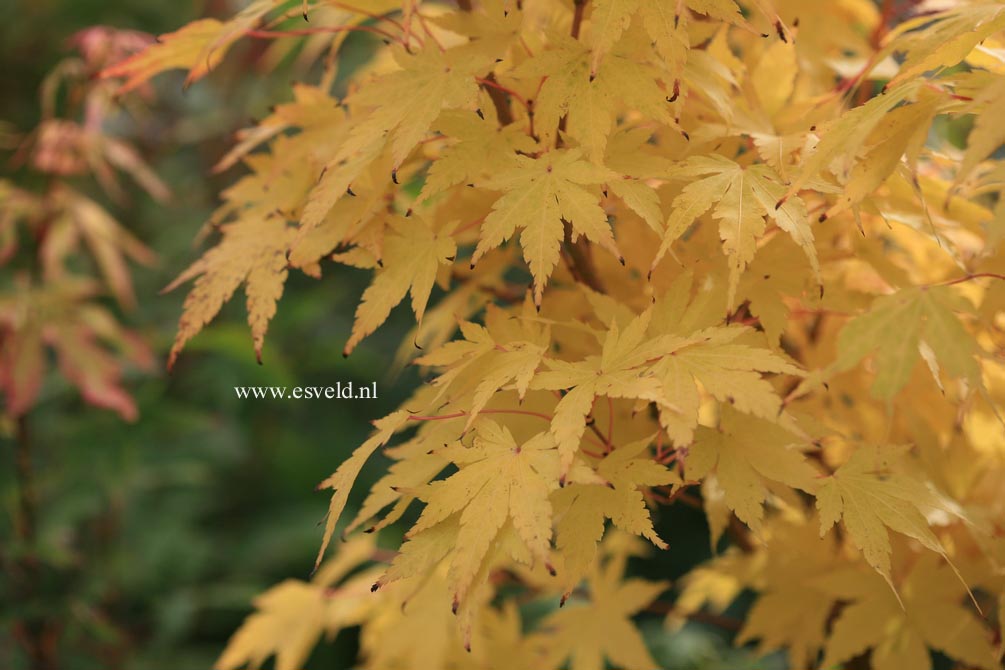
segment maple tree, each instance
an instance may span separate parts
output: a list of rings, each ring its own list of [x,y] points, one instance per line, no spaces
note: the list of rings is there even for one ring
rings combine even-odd
[[[219,670],[256,667],[272,655],[279,670],[299,668],[320,636],[358,625],[363,667],[651,668],[656,665],[634,622],[642,611],[665,614],[670,630],[689,618],[716,617],[745,591],[755,594],[735,639],[764,653],[785,650],[792,668],[930,668],[935,651],[963,668],[1000,668],[1005,597],[1005,432],[999,407],[1005,388],[1001,352],[1005,287],[1001,145],[1005,139],[997,116],[1005,89],[1005,5],[990,0],[797,2],[790,0],[464,0],[455,4],[411,1],[255,0],[231,20],[198,20],[103,72],[127,91],[170,69],[188,69],[186,85],[208,75],[239,39],[266,39],[288,54],[301,45],[324,66],[316,83],[301,83],[219,163],[246,166],[210,223],[220,240],[168,288],[192,281],[170,361],[243,286],[254,349],[261,361],[267,330],[292,270],[319,278],[330,262],[372,272],[343,351],[348,356],[408,295],[416,326],[398,354],[430,375],[401,409],[374,422],[375,432],[321,486],[333,493],[314,577],[284,582],[263,595],[218,662]],[[715,557],[674,584],[625,576],[628,559],[674,549],[672,530],[656,532],[660,510],[676,504],[698,504],[706,514]],[[382,39],[369,63],[351,73],[345,98],[331,93],[348,34],[364,32]],[[392,462],[351,518],[344,517],[354,480],[378,450]],[[373,537],[404,518],[413,520],[400,543]],[[519,603],[550,603],[547,616],[529,624]]]

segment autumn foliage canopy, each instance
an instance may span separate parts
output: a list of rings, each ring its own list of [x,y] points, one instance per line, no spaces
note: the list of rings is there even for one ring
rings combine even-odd
[[[271,63],[286,57],[319,64],[266,118],[242,133],[219,167],[244,166],[210,222],[213,245],[169,287],[189,286],[171,359],[243,288],[254,350],[260,356],[290,272],[322,277],[336,263],[369,273],[343,353],[350,354],[406,299],[416,324],[398,352],[398,363],[419,366],[428,380],[398,411],[375,421],[373,434],[321,484],[333,494],[315,571],[310,581],[288,580],[265,592],[218,662],[219,670],[256,667],[274,654],[278,670],[299,669],[321,635],[360,626],[361,668],[648,669],[656,665],[636,625],[642,615],[673,629],[691,618],[714,618],[743,594],[751,594],[736,640],[765,654],[784,649],[792,668],[930,669],[934,652],[961,668],[1000,668],[1005,571],[1005,359],[1005,169],[1000,150],[1005,137],[1005,5],[991,1],[620,0],[254,1],[232,19],[190,23],[102,73],[126,94],[165,70],[186,69],[188,83],[208,75],[241,40],[267,41]],[[654,519],[673,504],[703,508],[715,557],[673,584],[626,575],[626,566],[676,546],[672,530],[656,533]],[[355,479],[378,450],[391,464],[350,515],[345,515]],[[340,57],[347,40],[376,36],[372,59],[346,71]],[[523,604],[546,603],[544,615],[522,622]],[[331,93],[341,76],[349,83],[343,99]]]

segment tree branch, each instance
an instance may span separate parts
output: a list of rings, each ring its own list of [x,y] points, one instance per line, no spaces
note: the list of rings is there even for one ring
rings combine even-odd
[[[35,549],[37,534],[37,499],[33,470],[31,441],[27,417],[23,415],[16,418],[14,462],[18,493],[18,514],[16,522],[16,533],[21,546],[21,558],[15,563],[15,568],[20,574],[20,578],[15,580],[17,596],[25,612],[31,612],[30,601],[38,596],[40,571]],[[56,633],[44,614],[33,615],[27,613],[15,621],[15,635],[24,648],[31,670],[57,670],[57,657],[55,651]]]
[[[579,39],[580,32],[584,16],[587,0],[574,0],[574,11],[571,35],[574,39]]]
[[[699,612],[678,613],[679,615],[692,621],[706,624],[714,626],[730,632],[738,632],[742,627],[743,622],[737,619],[730,617],[707,612],[697,611]],[[674,605],[665,601],[659,600],[650,604],[644,611],[662,615],[672,614],[676,612]]]
[[[595,291],[602,293],[606,292],[600,280],[592,260],[591,250],[585,238],[581,238],[575,242],[572,241],[572,232],[571,224],[563,219],[565,239],[562,251],[562,257],[576,281],[585,284]]]
[[[506,93],[498,82],[494,73],[489,73],[481,83],[481,87],[486,91],[494,106],[500,127],[506,126],[512,123],[514,119]],[[526,101],[523,101],[524,105],[527,105]]]
[[[572,228],[569,222],[563,219],[565,238],[562,254],[562,258],[576,280],[588,286],[595,291],[604,293],[605,291],[592,261],[591,249],[585,239],[581,239],[576,242],[572,241]],[[575,39],[579,39],[586,6],[588,0],[574,0],[574,11],[570,35]],[[559,120],[558,131],[556,135],[556,148],[562,146],[562,134],[565,130],[567,123],[567,114]]]

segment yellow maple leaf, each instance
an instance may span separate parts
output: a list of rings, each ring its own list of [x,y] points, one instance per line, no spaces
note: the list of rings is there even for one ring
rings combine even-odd
[[[653,582],[634,578],[621,581],[625,563],[624,556],[616,555],[601,566],[597,566],[587,582],[589,601],[584,603],[578,598],[571,598],[562,609],[549,615],[540,626],[546,634],[541,641],[541,645],[551,667],[557,667],[568,658],[570,670],[603,670],[607,658],[614,666],[628,670],[650,670],[658,666],[651,657],[641,636],[631,621],[631,616],[642,610],[668,587],[667,582]]]
[[[903,22],[891,34],[891,40],[888,45],[888,50],[904,52],[905,58],[896,77],[888,85],[895,86],[924,72],[955,66],[969,56],[976,46],[993,34],[1005,29],[1005,8],[998,2],[979,2],[951,8],[932,16],[928,15]]]
[[[259,667],[274,654],[276,670],[296,670],[301,668],[323,633],[333,637],[341,628],[358,625],[367,618],[376,603],[370,592],[370,585],[378,568],[364,570],[343,581],[347,574],[371,559],[375,548],[370,538],[357,537],[342,546],[336,558],[324,564],[310,582],[288,579],[257,596],[254,601],[256,612],[248,617],[233,635],[214,666],[214,670],[234,670],[245,667]]]
[[[454,110],[442,113],[432,128],[457,142],[450,145],[431,164],[417,202],[421,202],[458,184],[483,180],[498,172],[514,167],[516,153],[530,153],[536,146],[535,141],[527,135],[524,129],[513,123],[497,130],[498,121],[489,117],[481,118],[475,113]]]
[[[403,49],[394,49],[395,62],[400,69],[380,76],[349,96],[346,100],[351,109],[362,117],[355,123],[353,135],[339,153],[347,156],[356,147],[366,144],[369,137],[385,134],[390,142],[394,169],[400,166],[443,110],[469,108],[473,112],[477,104],[478,85],[474,76],[491,62],[484,59],[462,59],[453,51],[442,52],[430,46],[411,55]]]
[[[597,547],[603,536],[605,519],[611,519],[614,525],[623,531],[644,537],[663,550],[668,546],[656,533],[641,489],[645,487],[679,484],[681,479],[672,471],[652,458],[647,449],[654,438],[648,437],[616,448],[597,463],[596,474],[603,482],[580,482],[573,480],[553,495],[556,513],[560,517],[556,527],[556,547],[563,560],[562,578],[566,585],[566,595],[577,585],[591,567],[597,552]]]
[[[592,3],[591,28],[594,45],[593,70],[627,28],[633,16],[640,15],[646,32],[671,71],[679,73],[685,62],[691,45],[687,30],[691,11],[719,21],[737,24],[744,23],[739,8],[733,0],[686,0],[673,4],[659,0],[597,0]]]
[[[370,334],[386,320],[391,310],[410,292],[412,309],[420,325],[435,280],[438,267],[452,262],[456,254],[456,245],[450,234],[449,228],[436,232],[419,216],[409,218],[395,217],[388,222],[393,232],[384,238],[381,265],[372,283],[363,294],[355,315],[352,333],[342,352],[347,356],[363,338]]]
[[[417,587],[405,583],[395,592],[395,584],[385,591],[391,591],[385,605],[361,629],[361,649],[368,663],[377,668],[438,668],[463,667],[472,662],[471,644],[458,630],[458,617],[451,614],[450,589],[443,566],[433,566],[422,575],[422,583]]]
[[[666,106],[667,94],[657,84],[659,74],[658,70],[629,56],[614,52],[604,59],[595,72],[590,72],[593,53],[588,45],[564,35],[553,35],[550,49],[537,54],[516,68],[513,75],[523,79],[546,77],[534,104],[535,128],[545,145],[554,143],[561,118],[568,116],[567,127],[569,135],[580,143],[589,161],[601,163],[614,124],[616,111],[624,107],[636,110],[671,127],[676,125]]]
[[[956,178],[958,183],[971,174],[980,162],[988,158],[1005,143],[1005,130],[1002,125],[994,121],[995,115],[991,110],[1002,109],[1005,104],[1005,77],[996,77],[986,90],[982,91],[967,108],[976,112],[984,112],[975,114],[974,126],[967,138],[967,148]]]
[[[737,640],[741,644],[758,638],[757,652],[763,656],[777,649],[787,649],[791,666],[795,668],[817,667],[815,662],[827,638],[827,629],[837,603],[847,597],[847,587],[863,580],[863,570],[844,561],[833,538],[820,538],[812,525],[812,520],[792,515],[766,522],[764,530],[770,550],[761,552],[758,557],[745,557],[747,574],[739,574],[749,586],[758,590],[758,597],[747,614]],[[722,563],[721,568],[733,567]]]
[[[417,365],[444,367],[450,368],[433,381],[433,385],[441,389],[433,402],[437,402],[449,389],[451,402],[470,402],[464,431],[469,428],[495,393],[511,383],[521,402],[547,349],[549,329],[538,327],[530,320],[518,321],[522,327],[516,332],[507,334],[497,325],[504,318],[500,309],[489,304],[486,317],[487,327],[464,321],[460,326],[464,339],[450,342],[439,349],[415,360]],[[524,316],[530,317],[533,310],[525,303]]]
[[[158,74],[171,69],[189,69],[185,82],[187,86],[208,74],[224,57],[231,46],[249,29],[255,26],[276,4],[275,0],[258,0],[251,3],[228,21],[224,22],[210,18],[195,21],[175,32],[160,36],[157,43],[151,45],[141,52],[101,72],[101,77],[128,78],[119,91],[124,93],[139,86]]]
[[[781,408],[781,400],[770,383],[761,376],[765,373],[803,374],[798,368],[770,350],[735,342],[751,331],[738,327],[703,329],[671,350],[673,355],[664,356],[652,366],[652,375],[660,382],[660,421],[672,441],[682,446],[690,443],[698,421],[698,412],[701,399],[697,384],[718,401],[745,413],[770,421],[777,421]],[[668,300],[656,305],[657,315],[667,308]]]
[[[874,128],[864,155],[852,168],[837,203],[830,207],[820,218],[826,219],[857,205],[871,195],[889,178],[905,159],[912,169],[925,142],[930,124],[940,102],[939,96],[933,94],[922,96],[918,102],[901,106],[887,113]]]
[[[326,522],[321,545],[315,563],[315,570],[319,566],[346,504],[350,490],[364,464],[375,451],[386,444],[396,432],[404,426],[409,416],[406,411],[400,410],[374,422],[375,432],[371,437],[356,449],[350,457],[341,463],[334,473],[319,484],[318,489],[332,489],[333,492],[326,518]]]
[[[889,400],[899,393],[908,381],[914,367],[922,358],[922,343],[933,353],[929,363],[937,383],[941,384],[938,365],[953,377],[964,379],[978,387],[982,386],[977,358],[979,351],[977,344],[960,322],[954,311],[972,311],[973,307],[948,286],[905,289],[893,294],[876,298],[869,312],[855,318],[846,325],[838,337],[838,357],[834,365],[837,370],[848,370],[875,351],[877,373],[871,391],[878,398]]]
[[[515,8],[510,0],[484,0],[477,5],[478,11],[461,11],[441,14],[431,17],[431,22],[453,33],[468,38],[468,42],[452,48],[461,53],[479,60],[500,58],[506,54],[508,48],[520,39],[523,16],[519,8]]]
[[[189,69],[187,81],[196,81],[212,70],[224,57],[228,48],[238,36],[233,36],[206,55],[206,47],[217,39],[225,25],[218,20],[208,18],[192,22],[175,32],[162,35],[157,42],[141,52],[103,71],[101,76],[108,78],[127,78],[119,90],[124,93],[141,85],[162,72],[174,69]]]
[[[873,131],[888,113],[912,97],[921,87],[921,82],[913,79],[889,89],[881,96],[873,97],[864,104],[850,109],[818,131],[822,136],[815,145],[811,154],[802,162],[800,172],[792,181],[774,206],[780,207],[823,170],[828,169],[840,155],[856,155],[871,136]]]
[[[470,109],[473,113],[477,106],[478,88],[475,74],[487,68],[484,59],[464,58],[453,50],[442,52],[434,48],[426,48],[414,54],[398,49],[394,51],[394,59],[399,69],[379,76],[354,92],[344,101],[351,111],[351,122],[345,126],[343,140],[323,168],[320,178],[307,199],[301,221],[303,229],[309,229],[321,223],[338,200],[345,197],[354,180],[388,147],[391,160],[391,181],[398,181],[397,171],[426,134],[443,110]]]
[[[990,641],[991,632],[974,613],[962,604],[967,591],[947,565],[940,565],[937,558],[929,555],[919,558],[900,587],[902,603],[889,590],[877,587],[875,583],[864,580],[858,588],[854,602],[843,609],[834,622],[821,667],[828,668],[834,667],[872,648],[871,661],[874,670],[932,670],[929,648],[937,650],[972,667],[990,670],[1000,667],[995,650]]]
[[[940,507],[936,497],[921,481],[896,470],[897,462],[904,457],[908,448],[891,446],[883,447],[864,445],[856,449],[848,460],[829,477],[825,478],[816,492],[816,506],[820,513],[821,535],[842,518],[852,541],[862,552],[867,562],[881,574],[892,587],[891,564],[892,551],[887,528],[914,539],[928,549],[945,557],[945,551],[922,512]]]
[[[383,454],[395,460],[386,473],[373,485],[352,522],[347,525],[341,534],[345,536],[376,517],[386,507],[394,505],[381,519],[366,529],[367,533],[376,532],[398,521],[412,502],[416,500],[416,494],[450,464],[449,458],[436,448],[460,439],[462,427],[455,422],[443,421],[423,422],[415,436],[401,444],[383,449]]]
[[[563,220],[571,225],[573,242],[581,235],[610,251],[616,257],[620,257],[607,217],[599,202],[599,195],[588,188],[616,178],[610,171],[585,161],[578,150],[555,150],[535,159],[518,155],[518,166],[501,173],[486,183],[486,187],[504,192],[482,224],[480,239],[471,260],[473,265],[486,253],[513,236],[518,228],[523,228],[520,239],[524,255],[535,281],[535,302],[540,305],[545,285],[559,260],[561,244],[565,233]]]
[[[477,425],[473,446],[465,447],[458,444],[445,448],[443,453],[459,466],[458,472],[443,480],[431,483],[423,497],[427,505],[409,533],[413,537],[460,512],[459,530],[451,561],[450,579],[456,604],[463,602],[496,536],[508,520],[535,560],[550,568],[550,548],[552,509],[548,498],[551,491],[558,488],[558,460],[552,437],[542,432],[518,446],[509,429],[482,418]]]
[[[762,480],[767,479],[809,492],[815,488],[814,479],[816,472],[797,447],[803,440],[787,430],[767,420],[753,418],[725,408],[723,409],[719,429],[699,428],[693,445],[689,446],[685,463],[685,473],[688,480],[700,480],[714,470],[723,492],[726,505],[756,533],[760,534],[763,515],[763,505],[770,492]]]
[[[634,398],[656,401],[661,399],[659,382],[654,376],[645,374],[647,364],[687,342],[685,338],[669,335],[646,340],[646,332],[653,314],[648,310],[631,321],[622,331],[616,322],[612,322],[609,330],[602,335],[602,350],[600,355],[591,355],[580,361],[571,362],[547,358],[543,362],[548,369],[537,374],[531,383],[531,388],[549,390],[570,389],[557,404],[551,424],[551,433],[555,438],[561,458],[563,476],[568,473],[579,447],[595,398],[601,396],[616,398]]]
[[[169,355],[168,366],[172,367],[184,345],[212,320],[241,284],[246,286],[248,320],[252,333],[256,355],[260,358],[269,321],[273,317],[287,277],[287,251],[295,233],[282,218],[276,216],[259,219],[243,219],[221,226],[223,237],[220,243],[208,251],[167,286],[163,291],[169,291],[194,278],[196,283],[185,299],[177,333]]]
[[[752,260],[757,250],[757,240],[765,233],[766,217],[772,218],[779,227],[791,236],[804,251],[815,273],[819,275],[818,261],[805,204],[799,198],[791,198],[776,207],[786,189],[773,169],[763,164],[744,166],[717,155],[691,157],[671,173],[674,177],[691,179],[674,202],[674,208],[668,220],[662,244],[652,264],[654,268],[680,237],[696,219],[711,210],[714,218],[718,220],[723,249],[730,261],[730,278],[728,302],[732,306],[741,273]]]

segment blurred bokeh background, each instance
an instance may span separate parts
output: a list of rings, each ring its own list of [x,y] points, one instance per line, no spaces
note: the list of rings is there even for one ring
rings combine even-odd
[[[112,412],[87,406],[77,391],[56,374],[47,375],[37,403],[24,419],[22,438],[29,440],[36,530],[28,541],[16,531],[20,500],[15,427],[7,420],[0,430],[0,558],[4,563],[0,617],[0,669],[32,668],[22,640],[26,627],[50,646],[54,669],[192,670],[211,667],[258,592],[287,577],[307,577],[317,549],[328,496],[313,489],[367,434],[370,420],[392,411],[420,381],[410,368],[393,375],[390,362],[412,321],[405,308],[345,361],[340,354],[367,273],[329,265],[323,281],[293,275],[269,334],[262,367],[256,364],[240,298],[231,302],[217,321],[189,345],[172,374],[165,371],[164,358],[174,333],[185,289],[162,296],[160,290],[199,255],[197,234],[217,203],[217,194],[240,174],[240,166],[216,175],[210,169],[226,153],[234,132],[267,114],[271,105],[290,99],[290,79],[317,80],[317,73],[296,71],[294,60],[266,73],[255,67],[265,45],[248,42],[237,46],[213,75],[183,91],[183,73],[161,76],[143,102],[115,113],[104,121],[108,131],[129,140],[174,193],[169,202],[160,204],[125,178],[125,199],[115,203],[87,176],[71,179],[74,187],[101,204],[158,255],[155,265],[132,267],[138,308],[115,312],[150,344],[158,357],[154,372],[131,372],[124,382],[138,403],[139,419],[129,424]],[[8,145],[0,161],[0,178],[27,190],[44,191],[45,178],[17,159],[17,149],[41,119],[39,90],[48,73],[75,54],[73,36],[94,25],[162,34],[201,16],[229,16],[242,7],[238,0],[0,0],[0,115]],[[664,634],[656,616],[644,627],[655,656],[671,668],[784,668],[779,659],[756,662],[731,649],[722,628],[693,623],[675,635]],[[675,577],[709,555],[707,531],[702,513],[680,505],[658,517],[659,533],[671,539],[672,549],[636,570],[659,578]],[[234,385],[333,385],[336,381],[379,385],[377,401],[238,400]],[[307,668],[352,668],[356,650],[352,631],[316,649]],[[336,87],[373,49],[366,35],[353,34],[346,46]],[[368,467],[350,503],[355,505],[380,468]],[[9,289],[13,274],[1,270],[0,289]],[[32,564],[30,582],[18,565]]]

